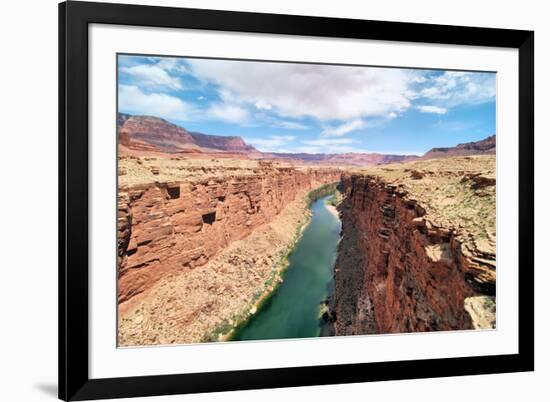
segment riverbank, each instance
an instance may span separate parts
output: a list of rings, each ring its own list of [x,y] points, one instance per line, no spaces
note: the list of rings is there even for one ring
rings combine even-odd
[[[258,298],[249,309],[245,309],[238,319],[232,320],[230,329],[228,330],[222,326],[221,330],[215,330],[205,341],[228,341],[233,340],[236,331],[246,325],[262,307],[273,296],[279,285],[284,282],[284,275],[289,266],[289,262],[288,258],[295,246],[302,236],[311,219],[311,212],[306,198],[305,204],[307,208],[305,212],[304,219],[299,222],[293,239],[286,247],[285,253],[280,259],[274,271],[274,277],[270,284]],[[224,330],[227,332],[222,332]]]
[[[302,223],[296,232],[296,236],[292,244],[289,246],[287,254],[282,258],[280,264],[281,268],[278,272],[277,280],[272,288],[268,290],[263,294],[249,311],[248,315],[234,326],[229,332],[220,336],[219,340],[223,341],[234,340],[239,340],[244,331],[246,331],[250,321],[256,319],[258,315],[267,304],[271,302],[279,288],[284,282],[285,278],[285,274],[290,267],[289,257],[296,250],[296,246],[311,223],[313,212],[314,203],[321,200],[325,204],[327,211],[339,220],[338,212],[331,201],[338,198],[336,195],[337,191],[336,189],[337,183],[329,183],[309,192],[306,198],[308,207],[307,220]],[[330,200],[327,196],[331,196]]]
[[[334,205],[327,203],[327,207],[328,211],[336,217],[339,217],[339,213],[337,209]]]
[[[333,267],[336,259],[337,247],[340,238],[341,224],[339,218],[330,211],[332,193],[311,202],[311,218],[288,258],[288,267],[284,270],[283,279],[260,304],[257,312],[237,327],[232,335],[230,340],[256,340],[302,338],[324,336],[329,334],[323,331],[325,324],[322,320],[322,307],[333,290]],[[313,191],[317,195],[323,192]]]
[[[234,242],[205,265],[176,274],[172,274],[164,278],[152,288],[146,297],[120,317],[119,330],[119,346],[130,346],[162,344],[177,344],[223,340],[237,324],[253,313],[261,301],[275,289],[279,282],[281,273],[286,267],[286,258],[300,234],[298,228],[303,228],[309,220],[308,193],[305,189],[271,222],[258,228],[248,237]]]

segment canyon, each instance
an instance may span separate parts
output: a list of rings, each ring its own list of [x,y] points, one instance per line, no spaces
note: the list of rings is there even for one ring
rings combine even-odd
[[[335,290],[330,302],[331,318],[334,323],[336,335],[348,335],[488,328],[494,328],[496,324],[495,288],[496,282],[496,233],[494,156],[433,160],[373,169],[367,171],[345,174],[342,181],[343,201],[339,207],[343,224],[342,237],[335,269]]]
[[[288,259],[311,217],[310,204],[315,199],[339,190],[334,198],[342,228],[332,275],[335,287],[327,300],[320,300],[319,311],[333,335],[351,335],[496,328],[496,137],[446,148],[434,148],[422,156],[373,154],[281,154],[260,152],[239,137],[195,133],[156,117],[118,114],[119,133],[117,238],[118,346],[174,344],[228,340],[236,326],[248,320],[284,280]]]
[[[146,310],[153,298],[156,304],[163,298],[158,291],[159,282],[170,283],[197,281],[200,289],[221,271],[243,269],[249,272],[237,272],[237,276],[224,275],[217,299],[213,301],[212,289],[205,288],[205,294],[195,288],[193,297],[196,307],[189,312],[193,318],[184,319],[188,328],[196,329],[200,320],[212,321],[209,317],[216,317],[214,321],[201,330],[188,334],[179,328],[188,308],[173,309],[179,318],[172,323],[173,337],[154,338],[163,343],[198,341],[235,313],[234,309],[225,309],[228,298],[246,295],[249,300],[239,300],[239,309],[253,304],[265,291],[265,282],[276,275],[285,252],[295,239],[295,229],[304,223],[306,216],[306,196],[308,191],[324,184],[339,181],[341,173],[338,169],[303,169],[256,162],[255,167],[239,169],[240,174],[233,174],[231,169],[219,169],[213,176],[210,171],[203,172],[201,179],[193,180],[148,182],[148,175],[136,184],[129,178],[132,164],[139,165],[139,159],[123,158],[119,166],[120,175],[118,209],[118,290],[119,312],[123,325],[118,329],[144,325],[143,312],[148,311],[146,322],[166,321],[165,311]],[[153,342],[147,337],[122,330],[118,333],[121,346]],[[242,275],[252,274],[252,279],[244,290]],[[173,167],[177,168],[179,160],[170,160]],[[196,166],[205,166],[205,161],[198,160]],[[153,177],[157,168],[151,166]],[[216,306],[226,312],[216,311]],[[237,246],[239,253],[232,251]],[[149,158],[149,162],[158,160]]]

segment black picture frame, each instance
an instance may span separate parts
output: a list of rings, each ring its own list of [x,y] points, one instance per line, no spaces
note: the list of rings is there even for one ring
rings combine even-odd
[[[284,15],[70,1],[59,5],[59,398],[66,400],[82,400],[250,389],[406,379],[529,371],[534,370],[534,32],[514,30]],[[88,191],[88,27],[91,23],[157,27],[184,28],[222,31],[312,36],[513,48],[519,51],[519,268],[519,341],[518,354],[318,366],[98,379],[89,379],[88,320]]]

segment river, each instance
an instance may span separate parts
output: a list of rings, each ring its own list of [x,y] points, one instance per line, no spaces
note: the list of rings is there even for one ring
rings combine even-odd
[[[323,325],[320,319],[321,305],[333,291],[333,270],[337,255],[337,248],[340,236],[341,222],[337,215],[326,202],[333,195],[328,195],[313,202],[311,206],[312,217],[289,257],[289,265],[283,276],[283,281],[250,319],[234,332],[231,340],[254,340],[317,337],[321,335]]]

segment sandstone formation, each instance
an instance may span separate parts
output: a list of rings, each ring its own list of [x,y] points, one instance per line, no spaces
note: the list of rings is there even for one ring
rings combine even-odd
[[[205,264],[219,252],[233,242],[244,238],[252,233],[254,229],[274,219],[300,192],[331,182],[340,181],[340,172],[333,169],[317,169],[299,170],[287,167],[275,167],[265,164],[246,175],[210,177],[195,181],[152,182],[128,186],[122,185],[119,189],[118,218],[119,302],[123,311],[126,302],[149,289],[159,280],[169,274],[186,272]]]
[[[495,327],[495,286],[496,280],[495,247],[495,205],[494,157],[468,157],[449,160],[419,162],[344,175],[343,180],[344,201],[339,205],[343,226],[338,258],[335,269],[335,290],[330,305],[337,335],[388,333]]]
[[[256,302],[276,286],[285,257],[296,238],[296,230],[307,221],[307,193],[328,183],[339,183],[344,200],[338,206],[343,226],[335,272],[335,288],[326,315],[333,321],[336,335],[403,332],[495,327],[496,249],[495,137],[450,148],[434,148],[422,157],[412,155],[356,154],[276,154],[259,152],[239,138],[195,133],[156,117],[119,114],[118,213],[118,270],[119,342],[121,346],[194,342],[218,339],[252,311]]]
[[[263,298],[269,295],[280,282],[282,273],[287,264],[286,257],[299,237],[301,229],[307,224],[309,217],[306,200],[307,190],[301,189],[295,199],[267,224],[258,227],[248,236],[241,240],[234,241],[205,264],[188,270],[179,271],[166,275],[145,292],[120,305],[118,343],[121,346],[169,344],[179,344],[225,340],[235,326],[256,312],[257,307]]]

